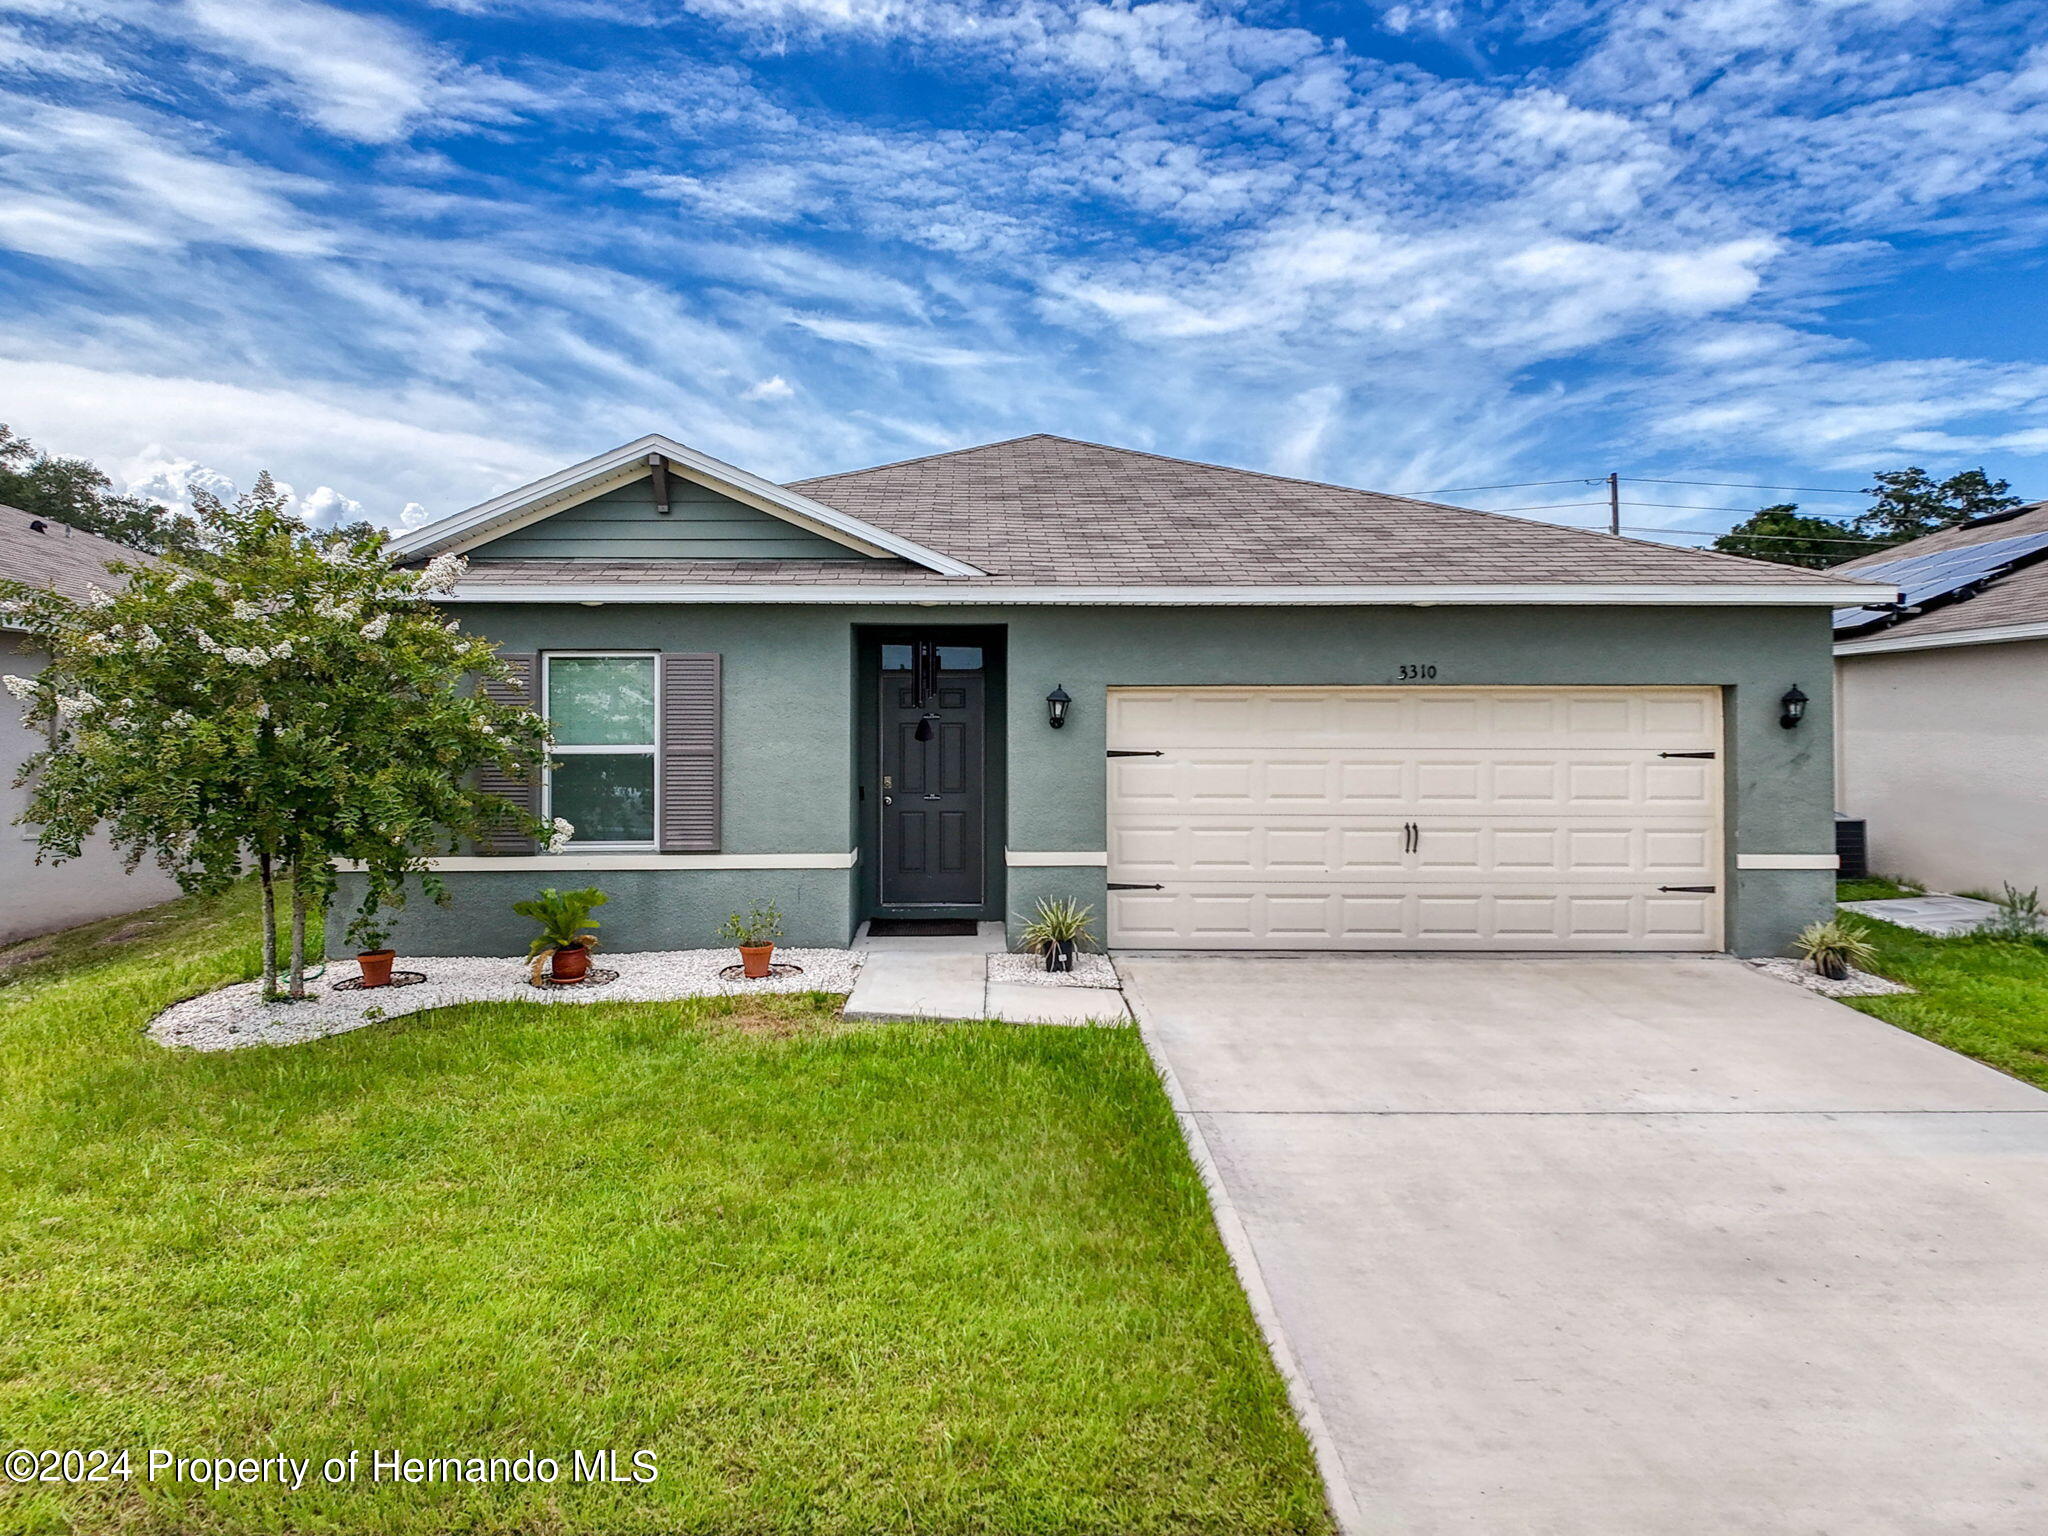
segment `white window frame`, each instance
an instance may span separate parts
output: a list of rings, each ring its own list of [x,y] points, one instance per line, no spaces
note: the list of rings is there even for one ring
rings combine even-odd
[[[662,670],[659,651],[601,649],[548,651],[541,654],[541,700],[544,718],[552,703],[551,666],[555,658],[642,659],[650,660],[653,679],[652,743],[645,748],[631,745],[550,745],[549,758],[571,756],[638,755],[644,752],[653,766],[653,837],[645,841],[601,841],[572,838],[562,852],[625,851],[651,852],[660,850],[662,828],[660,742],[662,711]],[[542,775],[542,819],[550,823],[554,821],[553,788],[554,769],[551,764]]]

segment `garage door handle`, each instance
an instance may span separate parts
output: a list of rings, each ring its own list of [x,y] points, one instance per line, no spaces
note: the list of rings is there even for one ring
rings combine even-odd
[[[1163,885],[1156,883],[1150,884],[1107,882],[1107,889],[1111,891],[1126,890],[1163,890]]]
[[[1146,751],[1110,749],[1106,753],[1106,757],[1111,758],[1142,757],[1163,757],[1163,751],[1159,750]]]
[[[1658,888],[1660,892],[1675,893],[1701,893],[1709,894],[1717,892],[1717,887],[1712,885],[1663,885]]]
[[[1660,758],[1714,759],[1717,754],[1713,751],[1665,751],[1658,754]]]

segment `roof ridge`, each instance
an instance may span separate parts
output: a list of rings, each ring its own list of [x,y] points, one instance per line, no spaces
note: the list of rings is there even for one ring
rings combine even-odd
[[[1769,566],[1780,571],[1798,571],[1803,580],[1827,580],[1826,574],[1721,551],[1694,548],[1556,523],[1323,480],[1311,479],[1126,447],[1052,433],[1038,432],[982,444],[815,478],[821,480],[842,478],[1037,440],[1067,443],[1122,455],[1325,490],[1407,504],[1523,526],[1537,526],[1555,530],[1560,534],[1597,540],[1609,548],[1609,541],[1709,560],[1718,564],[1735,563],[1746,567]],[[811,482],[797,481],[789,485],[798,486]]]
[[[782,483],[786,490],[819,481],[895,468],[987,450],[1042,438],[1057,441],[1082,441],[1062,438],[1055,434],[1038,432],[947,450],[942,450],[893,461],[796,479]]]

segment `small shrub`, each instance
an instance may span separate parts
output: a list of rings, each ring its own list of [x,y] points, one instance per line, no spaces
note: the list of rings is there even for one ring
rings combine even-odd
[[[532,900],[514,903],[512,909],[517,914],[534,920],[541,925],[542,932],[530,942],[529,955],[538,956],[544,952],[580,946],[587,949],[595,948],[600,941],[592,930],[602,925],[588,915],[596,908],[608,902],[608,896],[600,889],[593,887],[565,893],[546,887]]]
[[[1794,948],[1819,976],[1834,980],[1844,980],[1852,968],[1865,968],[1875,957],[1875,949],[1867,937],[1867,930],[1851,922],[1838,919],[1810,924],[1794,940]]]
[[[1068,898],[1040,898],[1033,920],[1024,927],[1021,936],[1027,950],[1042,954],[1063,944],[1071,943],[1079,947],[1092,943],[1092,907]]]
[[[736,912],[729,915],[721,930],[721,937],[737,947],[753,947],[772,943],[783,936],[782,917],[776,902],[755,903],[745,914]]]
[[[1999,909],[1998,915],[1979,927],[1975,932],[1980,936],[1996,940],[2026,942],[2042,938],[2043,905],[2039,888],[2022,891],[2008,882],[2003,884],[2001,895],[1993,899]]]

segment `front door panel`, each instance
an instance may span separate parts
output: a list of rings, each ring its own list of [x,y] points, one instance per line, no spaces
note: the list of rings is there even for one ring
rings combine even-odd
[[[984,899],[984,835],[985,691],[982,671],[944,668],[942,664],[968,648],[916,642],[910,671],[884,671],[881,678],[880,900],[884,906],[979,905]]]

